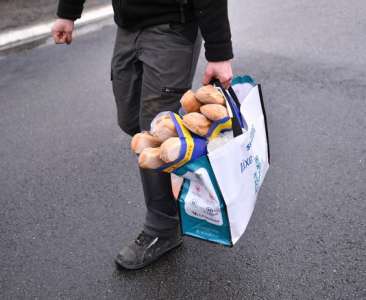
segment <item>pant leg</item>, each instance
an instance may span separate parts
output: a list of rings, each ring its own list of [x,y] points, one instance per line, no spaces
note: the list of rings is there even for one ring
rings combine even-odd
[[[198,26],[195,24],[176,26],[173,29],[170,25],[166,24],[148,28],[143,31],[139,37],[137,45],[140,50],[138,57],[143,62],[143,69],[141,93],[140,124],[140,129],[149,129],[152,120],[160,111],[178,111],[180,105],[179,101],[183,93],[191,87],[201,45],[201,38],[198,32]],[[141,170],[141,176],[144,189],[147,212],[145,221],[144,230],[152,235],[167,236],[175,234],[179,223],[177,212],[177,204],[172,192],[171,179],[170,174],[147,170]],[[193,35],[193,39],[187,38],[187,31]]]
[[[132,32],[119,28],[118,27],[117,32],[111,66],[111,75],[113,91],[116,103],[118,123],[121,129],[126,133],[130,135],[133,135],[140,131],[139,119],[140,109],[141,88],[142,84],[142,63],[136,58],[136,46],[135,41],[140,32]]]

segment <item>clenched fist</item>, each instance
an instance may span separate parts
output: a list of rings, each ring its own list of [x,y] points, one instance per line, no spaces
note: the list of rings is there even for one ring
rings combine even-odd
[[[56,44],[70,44],[72,41],[72,36],[74,28],[74,21],[65,19],[57,19],[52,27],[52,35]]]

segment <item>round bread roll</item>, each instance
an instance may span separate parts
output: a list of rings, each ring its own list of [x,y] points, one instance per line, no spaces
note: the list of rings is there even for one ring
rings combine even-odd
[[[146,148],[155,147],[159,147],[161,144],[160,140],[150,134],[151,133],[146,132],[142,132],[134,135],[131,141],[131,148],[134,153],[139,154]]]
[[[203,104],[196,99],[195,95],[192,90],[188,90],[182,97],[180,101],[182,107],[186,113],[195,112],[199,112],[200,110],[200,106]]]
[[[223,106],[218,104],[206,104],[200,107],[200,109],[201,113],[207,118],[212,121],[217,121],[229,116],[226,107]]]
[[[174,123],[171,119],[170,117],[166,118],[163,118],[155,123],[154,126],[151,131],[151,134],[155,137],[161,142],[163,142],[169,138],[178,136]]]
[[[138,160],[138,165],[139,163],[140,168],[147,169],[156,169],[162,166],[165,162],[160,159],[160,148],[145,148],[141,153]]]
[[[225,105],[225,99],[223,95],[212,85],[205,85],[207,86],[203,86],[196,91],[195,95],[198,100],[199,101],[204,104],[218,104]]]
[[[208,120],[205,116],[200,113],[194,112],[187,114],[183,116],[183,124],[192,132],[200,136],[206,136],[208,133],[209,129],[211,125],[211,121]]]
[[[179,158],[179,156],[181,148],[181,142],[179,137],[173,137],[168,139],[161,145],[160,152],[160,157],[165,163],[169,163],[173,162]]]

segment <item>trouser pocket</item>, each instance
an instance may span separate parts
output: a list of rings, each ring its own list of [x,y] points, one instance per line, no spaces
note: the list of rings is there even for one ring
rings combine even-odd
[[[184,93],[190,89],[190,87],[185,88],[181,88],[163,87],[161,90],[161,97],[162,101],[170,107],[169,111],[172,111],[178,113],[181,106],[180,101],[180,100]]]
[[[167,87],[163,87],[161,91],[163,92],[161,93],[168,94],[173,94],[182,95],[191,88],[175,88]]]

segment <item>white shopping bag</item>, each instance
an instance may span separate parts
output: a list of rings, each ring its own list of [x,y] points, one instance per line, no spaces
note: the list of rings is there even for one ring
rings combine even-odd
[[[258,193],[269,166],[269,159],[268,142],[265,116],[260,86],[255,84],[249,76],[235,78],[233,86],[228,93],[222,89],[233,112],[233,130],[235,137],[231,139],[222,146],[211,151],[207,155],[193,161],[174,172],[185,178],[178,200],[182,233],[191,236],[230,246],[234,245],[245,231],[254,209]],[[240,112],[234,106],[241,104]]]
[[[258,192],[269,167],[267,139],[265,120],[262,107],[259,86],[257,85],[251,90],[246,98],[242,101],[241,108],[241,113],[247,125],[247,131],[235,138],[224,146],[208,154],[209,160],[222,194],[226,207],[230,228],[232,243],[235,244],[244,232],[248,224],[254,209]]]

